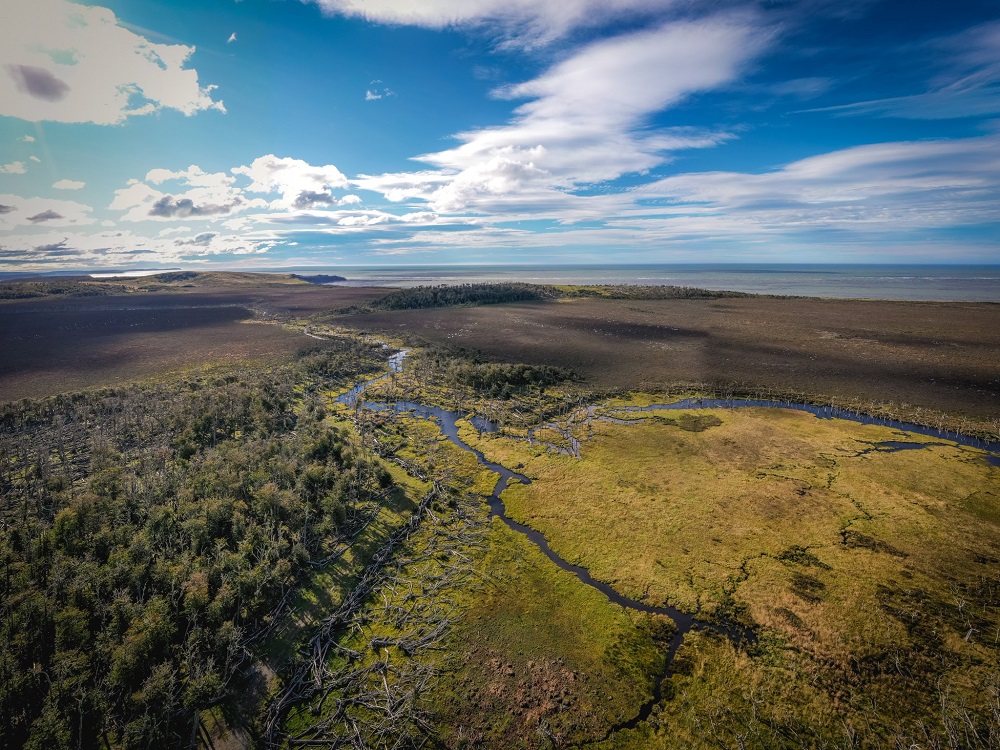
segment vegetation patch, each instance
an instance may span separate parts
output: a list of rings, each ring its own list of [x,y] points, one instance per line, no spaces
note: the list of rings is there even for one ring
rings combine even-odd
[[[391,474],[344,431],[328,425],[320,391],[325,371],[354,376],[377,368],[385,359],[380,348],[346,346],[309,353],[293,364],[263,374],[255,370],[3,405],[0,415],[0,557],[4,567],[0,649],[0,745],[29,748],[186,746],[202,731],[202,710],[241,701],[253,691],[263,642],[281,628],[303,581],[339,558],[346,545],[380,516],[381,508],[398,502]],[[253,706],[234,712],[245,723],[252,722]]]
[[[686,639],[662,703],[648,723],[615,739],[616,747],[786,746],[788,736],[819,747],[853,741],[865,748],[929,740],[943,747],[994,747],[997,740],[997,674],[1000,603],[990,555],[1000,542],[1000,528],[968,501],[975,492],[1000,495],[1000,471],[980,461],[978,451],[936,441],[916,451],[865,451],[870,444],[901,437],[891,430],[782,410],[711,410],[721,423],[700,433],[649,418],[629,425],[592,421],[592,439],[581,442],[580,458],[533,450],[519,440],[489,435],[467,437],[491,459],[512,466],[521,463],[532,484],[511,486],[503,495],[509,515],[543,532],[556,552],[632,597],[671,603],[709,619],[739,619],[757,629],[760,643],[746,656],[704,634]],[[970,740],[957,740],[958,725],[965,714]],[[670,412],[678,424],[683,413]]]
[[[370,309],[379,310],[401,310],[494,304],[555,299],[560,294],[554,287],[512,282],[510,283],[481,283],[454,285],[420,286],[395,291],[370,303]]]

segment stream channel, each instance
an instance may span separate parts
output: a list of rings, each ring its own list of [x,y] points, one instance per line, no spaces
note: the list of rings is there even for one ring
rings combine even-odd
[[[410,401],[367,402],[361,397],[367,387],[401,371],[403,362],[410,350],[403,349],[390,356],[388,374],[361,382],[336,398],[338,403],[354,408],[361,406],[377,411],[395,411],[438,423],[444,436],[456,446],[475,455],[481,465],[499,475],[488,501],[491,517],[499,518],[504,524],[536,545],[557,567],[574,575],[583,583],[603,593],[610,601],[628,609],[667,616],[675,623],[676,631],[667,648],[664,670],[656,681],[652,700],[644,704],[636,716],[612,728],[606,737],[619,730],[633,728],[647,719],[661,699],[663,681],[670,676],[672,661],[686,634],[693,629],[712,630],[729,638],[735,645],[756,643],[754,631],[736,623],[720,624],[696,620],[693,615],[668,606],[656,606],[626,597],[606,583],[594,579],[586,568],[569,563],[553,551],[542,533],[507,516],[501,495],[511,482],[530,484],[529,478],[500,464],[488,460],[483,453],[464,442],[459,435],[457,422],[467,415],[439,407]],[[624,407],[622,411],[646,411],[760,407],[802,410],[824,419],[838,418],[865,424],[876,424],[920,435],[941,437],[960,444],[989,451],[985,458],[991,465],[1000,466],[1000,458],[994,445],[972,437],[946,434],[923,426],[870,416],[836,408],[797,403],[748,399],[719,399],[699,398],[642,407]],[[917,449],[943,444],[900,441],[888,441],[874,444],[869,450],[892,451]],[[472,417],[469,421],[481,432],[496,432],[497,425],[481,417]],[[608,419],[613,422],[627,424],[632,420]]]

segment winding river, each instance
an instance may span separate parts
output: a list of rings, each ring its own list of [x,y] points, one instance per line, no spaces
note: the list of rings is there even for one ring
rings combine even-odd
[[[542,533],[509,517],[500,494],[513,482],[530,484],[530,478],[486,458],[484,454],[461,439],[457,422],[467,415],[439,407],[410,401],[370,402],[362,399],[365,389],[401,370],[409,350],[403,349],[390,356],[388,374],[361,382],[336,398],[337,402],[353,408],[363,405],[373,410],[403,413],[435,422],[449,441],[459,448],[475,455],[480,464],[499,476],[488,500],[491,518],[497,517],[509,528],[525,537],[534,544],[559,568],[576,576],[582,583],[603,593],[610,601],[628,609],[667,616],[676,624],[676,630],[668,646],[664,670],[656,682],[653,696],[633,718],[612,728],[608,734],[635,726],[648,718],[661,699],[663,680],[669,676],[673,659],[688,632],[693,629],[712,630],[728,637],[735,645],[756,643],[755,632],[738,624],[719,624],[696,620],[693,615],[669,606],[656,606],[624,596],[606,583],[594,579],[586,568],[569,563],[552,550]],[[936,436],[964,445],[991,451],[996,450],[994,445],[972,437],[947,434],[923,426],[887,419],[876,418],[842,409],[798,403],[749,399],[714,399],[704,398],[638,407],[623,407],[619,412],[759,407],[791,409],[809,412],[822,419],[844,419],[865,424],[876,424],[926,436]],[[901,441],[886,441],[872,446],[869,450],[895,451],[919,449],[942,444]],[[470,420],[481,433],[497,431],[496,425],[480,416]],[[993,465],[1000,466],[1000,455],[990,452],[985,459]],[[632,420],[597,417],[628,425]]]

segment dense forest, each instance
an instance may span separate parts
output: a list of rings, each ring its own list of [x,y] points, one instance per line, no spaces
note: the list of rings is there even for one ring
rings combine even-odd
[[[750,293],[731,291],[710,290],[693,287],[670,285],[599,285],[595,286],[577,286],[566,288],[563,293],[567,297],[597,297],[611,299],[646,300],[746,298],[772,295],[757,295]]]
[[[0,603],[0,746],[36,748],[137,747],[189,747],[202,731],[198,713],[239,693],[254,648],[274,625],[303,573],[319,566],[364,519],[358,508],[387,494],[392,478],[358,448],[356,439],[324,423],[325,409],[320,389],[383,366],[387,351],[373,345],[347,340],[303,353],[294,363],[269,371],[249,370],[150,385],[138,385],[7,404],[0,409]]]
[[[368,304],[367,309],[384,311],[479,305],[594,297],[617,299],[649,300],[738,298],[760,296],[741,292],[707,290],[693,287],[659,285],[655,286],[609,285],[575,286],[557,286],[510,282],[498,283],[476,283],[448,286],[419,286],[392,292]]]
[[[370,308],[380,310],[393,310],[416,309],[457,306],[462,305],[478,305],[545,300],[558,297],[560,292],[554,287],[513,282],[490,284],[486,283],[466,284],[450,286],[420,286],[393,292],[371,303]]]

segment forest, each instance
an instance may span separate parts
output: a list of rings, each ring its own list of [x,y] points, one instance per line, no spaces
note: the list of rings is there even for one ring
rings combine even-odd
[[[3,566],[0,632],[0,746],[33,748],[104,747],[140,748],[190,746],[201,730],[199,711],[239,695],[249,656],[274,625],[298,581],[366,520],[359,509],[365,502],[384,497],[393,480],[383,469],[365,457],[349,434],[324,425],[323,390],[384,365],[386,352],[376,345],[346,340],[304,352],[296,361],[271,370],[242,369],[222,375],[104,389],[40,400],[6,403],[0,412],[0,554]]]

